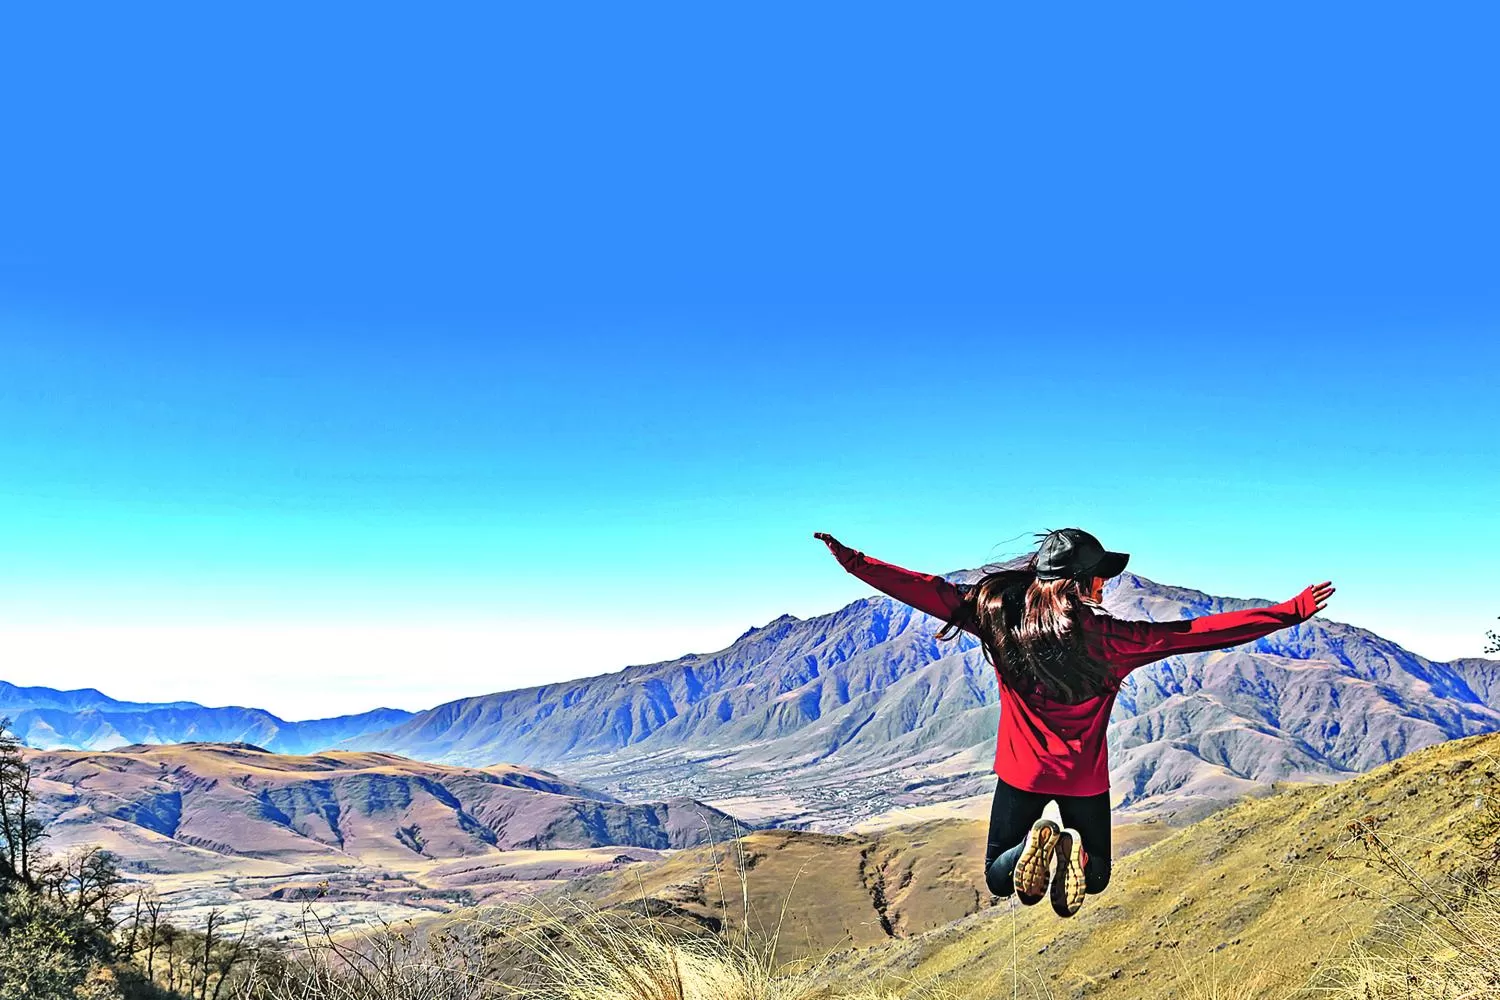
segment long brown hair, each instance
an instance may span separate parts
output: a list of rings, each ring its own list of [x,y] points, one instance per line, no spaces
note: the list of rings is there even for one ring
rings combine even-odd
[[[955,638],[965,624],[972,624],[981,640],[986,658],[1006,685],[1023,695],[1036,691],[1056,701],[1075,704],[1117,688],[1107,665],[1087,656],[1078,622],[1083,615],[1107,613],[1085,593],[1090,580],[1070,578],[1046,580],[1036,578],[1034,552],[1023,568],[999,569],[985,574],[977,583],[962,588],[965,601],[953,618],[935,635],[939,639]]]

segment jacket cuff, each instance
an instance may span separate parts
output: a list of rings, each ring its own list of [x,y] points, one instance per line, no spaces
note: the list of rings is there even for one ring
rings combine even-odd
[[[1315,605],[1312,601],[1311,595],[1305,591],[1281,603],[1283,607],[1300,622],[1307,621],[1316,614]]]
[[[863,555],[863,553],[856,549],[841,545],[836,557],[843,568],[848,570],[858,563]]]

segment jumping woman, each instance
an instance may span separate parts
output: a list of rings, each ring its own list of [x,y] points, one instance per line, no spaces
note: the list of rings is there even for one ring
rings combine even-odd
[[[1106,727],[1120,685],[1132,670],[1175,654],[1228,648],[1300,623],[1322,610],[1334,589],[1328,581],[1310,585],[1293,598],[1273,605],[1163,622],[1117,619],[1100,607],[1104,582],[1124,570],[1129,554],[1105,550],[1094,536],[1076,527],[1048,532],[1022,568],[991,572],[972,584],[954,584],[939,576],[912,571],[872,558],[823,532],[816,533],[847,571],[888,595],[946,623],[935,638],[950,639],[965,631],[977,637],[997,677],[1001,710],[994,765],[997,781],[992,805],[984,874],[991,893],[1033,905],[1049,894],[1054,911],[1063,916],[1076,914],[1085,896],[1105,889],[1111,872],[1111,838]],[[1048,801],[1057,801],[1063,827],[1040,817]]]

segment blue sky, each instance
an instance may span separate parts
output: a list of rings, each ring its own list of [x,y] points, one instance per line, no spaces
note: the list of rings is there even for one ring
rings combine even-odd
[[[1436,658],[1478,654],[1499,610],[1495,382],[1500,310],[1493,14],[1478,5],[1421,10],[1396,5],[1075,7],[1050,12],[985,5],[580,5],[564,9],[325,5],[311,9],[100,8],[51,21],[12,11],[0,47],[5,137],[0,279],[0,679],[104,689],[117,697],[262,705],[295,718],[439,700],[714,649],[784,612],[813,616],[868,593],[810,535],[820,529],[890,561],[941,572],[1025,552],[1034,532],[1077,523],[1126,551],[1139,574],[1220,594],[1281,599],[1322,578],[1340,588],[1328,611]]]

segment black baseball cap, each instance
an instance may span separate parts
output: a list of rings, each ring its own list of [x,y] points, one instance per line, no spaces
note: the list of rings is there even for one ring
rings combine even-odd
[[[1065,528],[1050,532],[1042,540],[1038,548],[1035,565],[1038,579],[1056,579],[1091,576],[1107,578],[1117,575],[1126,567],[1129,553],[1106,551],[1095,536],[1078,528]]]

